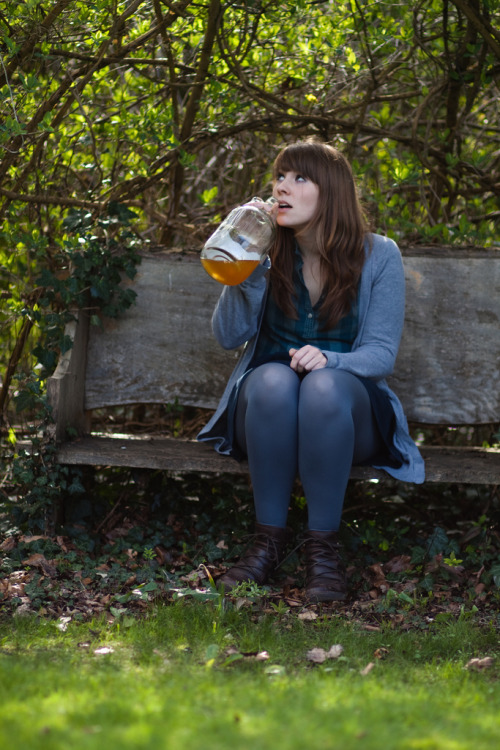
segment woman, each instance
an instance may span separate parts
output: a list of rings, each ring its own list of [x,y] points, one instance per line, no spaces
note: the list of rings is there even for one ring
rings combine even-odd
[[[288,145],[276,158],[273,169],[277,234],[267,265],[261,265],[239,286],[224,287],[213,316],[213,331],[220,344],[229,350],[247,343],[214,415],[197,439],[214,442],[217,451],[237,458],[248,457],[256,514],[255,538],[238,563],[220,579],[229,588],[247,580],[265,583],[284,557],[288,536],[286,526],[291,491],[297,474],[301,480],[308,506],[308,529],[305,536],[306,592],[310,601],[344,600],[348,589],[337,536],[349,474],[353,464],[371,464],[404,481],[424,482],[424,463],[410,435],[400,402],[384,381],[393,370],[404,321],[404,277],[401,255],[393,240],[369,233],[357,195],[350,165],[338,150],[326,144],[307,141]]]

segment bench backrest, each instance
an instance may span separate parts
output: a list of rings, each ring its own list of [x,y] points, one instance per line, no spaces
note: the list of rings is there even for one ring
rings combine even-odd
[[[396,368],[390,383],[401,399],[409,420],[422,423],[465,424],[493,422],[500,418],[500,252],[478,250],[427,250],[404,252],[407,293],[405,328]],[[117,320],[105,320],[103,331],[93,326],[89,333],[85,385],[85,408],[89,410],[112,405],[175,402],[214,409],[238,354],[223,351],[211,335],[210,317],[222,287],[207,275],[196,257],[160,253],[143,257],[133,286],[138,295],[135,305]]]

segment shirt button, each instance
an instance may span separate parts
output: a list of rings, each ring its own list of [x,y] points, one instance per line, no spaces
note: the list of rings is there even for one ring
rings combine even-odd
[[[310,319],[313,318],[313,314],[311,313],[309,313],[307,317]]]

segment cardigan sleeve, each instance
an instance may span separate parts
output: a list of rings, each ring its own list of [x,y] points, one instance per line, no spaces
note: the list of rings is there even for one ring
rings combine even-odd
[[[220,345],[225,349],[235,349],[248,341],[257,333],[267,287],[266,276],[268,268],[264,265],[259,265],[247,280],[236,286],[225,286],[216,305],[212,318],[212,329],[215,337]]]
[[[393,241],[386,238],[377,237],[362,274],[360,292],[360,314],[359,329],[351,351],[347,353],[324,352],[328,361],[326,366],[346,370],[360,376],[381,380],[390,375],[393,371],[400,342],[404,323],[405,289],[404,269],[399,249]]]

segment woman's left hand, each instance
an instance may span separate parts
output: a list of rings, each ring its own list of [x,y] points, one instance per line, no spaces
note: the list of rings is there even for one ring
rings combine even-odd
[[[321,350],[310,345],[307,345],[297,349],[290,348],[289,353],[291,358],[290,365],[291,368],[298,373],[309,372],[313,370],[324,368],[327,363],[327,359]]]

